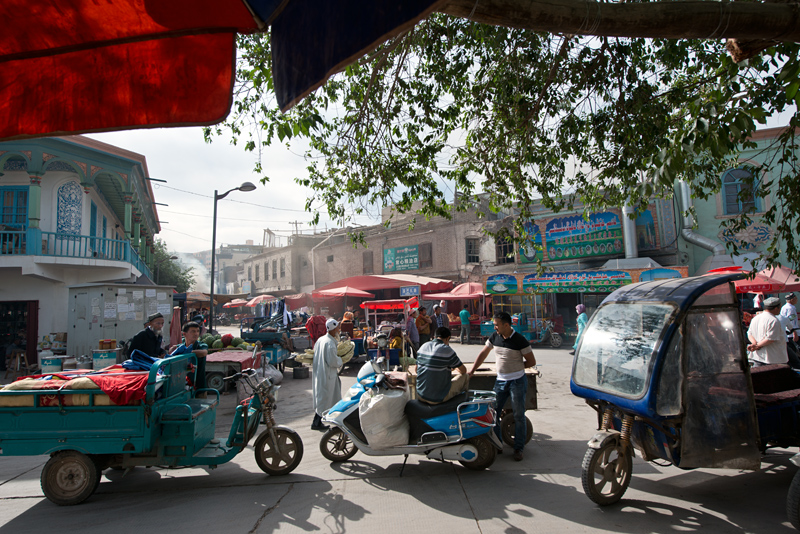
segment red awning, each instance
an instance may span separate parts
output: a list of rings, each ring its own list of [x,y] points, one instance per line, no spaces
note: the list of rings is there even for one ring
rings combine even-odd
[[[445,291],[449,289],[453,286],[453,282],[448,280],[412,275],[406,275],[395,274],[391,275],[364,275],[347,278],[324,286],[317,291],[319,291],[347,286],[366,291],[371,291],[398,288],[406,286],[410,286],[419,285],[422,293],[438,291]]]
[[[313,0],[25,0],[1,0],[0,19],[5,21],[0,46],[0,65],[4,66],[0,87],[0,140],[148,127],[207,125],[222,121],[230,111],[234,81],[237,33],[250,33],[271,25],[272,74],[278,105],[285,111],[327,79],[390,37],[409,28],[433,11],[436,0],[401,0],[366,2],[359,0],[339,0],[330,3]]]
[[[331,288],[317,291],[312,294],[312,298],[316,298],[320,296],[325,297],[344,297],[367,298],[372,299],[376,296],[372,293],[348,286],[343,286],[341,287]]]
[[[775,293],[783,291],[784,284],[761,273],[756,273],[753,277],[736,280],[734,282],[736,293]],[[748,273],[738,266],[731,266],[711,270],[705,275],[708,275],[731,272],[743,272],[744,275]]]
[[[456,300],[463,300],[478,299],[487,295],[483,290],[482,284],[473,282],[469,283],[465,283],[455,287],[450,293],[433,293],[423,295],[423,299],[430,300],[447,300],[451,301]]]

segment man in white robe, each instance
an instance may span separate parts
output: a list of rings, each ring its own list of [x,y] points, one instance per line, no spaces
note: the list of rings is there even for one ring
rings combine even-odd
[[[321,414],[336,404],[341,398],[341,382],[337,371],[342,367],[343,363],[337,352],[339,341],[340,324],[333,318],[327,320],[326,325],[327,335],[318,339],[314,346],[313,373],[312,379],[313,403],[315,414],[311,429],[323,431],[330,428],[322,423]]]

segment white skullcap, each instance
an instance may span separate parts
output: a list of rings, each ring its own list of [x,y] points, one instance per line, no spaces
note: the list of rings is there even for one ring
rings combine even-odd
[[[333,318],[331,318],[326,321],[326,330],[329,332],[335,329],[339,324],[340,323]]]

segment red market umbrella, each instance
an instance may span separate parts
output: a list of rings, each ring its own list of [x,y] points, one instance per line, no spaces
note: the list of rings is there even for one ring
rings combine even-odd
[[[437,293],[425,294],[422,298],[429,300],[465,300],[476,299],[484,297],[486,294],[483,289],[483,285],[480,283],[469,282],[471,283],[464,283],[457,286],[451,291],[447,293]]]
[[[255,297],[249,301],[244,305],[247,307],[254,307],[261,303],[272,300],[276,299],[276,297],[271,295],[260,295]]]
[[[348,286],[343,286],[341,287],[331,288],[317,291],[312,294],[312,297],[320,295],[324,297],[346,297],[367,298],[371,299],[375,298],[375,294]]]
[[[787,292],[800,291],[800,277],[792,270],[787,267],[782,266],[778,266],[760,271],[758,274],[766,276],[782,284],[784,286],[779,290],[782,292]]]
[[[777,280],[763,274],[760,272],[752,276],[748,276],[744,278],[734,281],[737,293],[778,293],[784,290],[784,284]],[[707,274],[714,274],[734,272],[741,272],[747,276],[748,272],[737,266],[733,266],[710,270]]]
[[[246,306],[248,302],[247,300],[241,299],[235,299],[223,305],[223,308],[231,308],[235,307]]]

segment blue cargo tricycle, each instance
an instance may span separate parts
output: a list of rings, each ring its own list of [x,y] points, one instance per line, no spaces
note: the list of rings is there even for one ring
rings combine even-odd
[[[800,444],[800,376],[786,365],[770,365],[751,369],[746,358],[746,343],[733,281],[742,274],[720,274],[633,284],[612,292],[591,317],[578,347],[572,370],[570,389],[597,411],[599,431],[592,437],[582,463],[582,485],[587,496],[597,504],[606,505],[620,501],[630,482],[634,449],[647,461],[664,460],[681,469],[704,468],[760,469],[762,452],[769,447],[793,447]],[[791,523],[799,527],[800,488],[786,505]]]
[[[303,445],[300,436],[289,428],[276,425],[273,415],[278,387],[267,378],[259,381],[255,370],[249,369],[233,375],[229,380],[244,380],[254,393],[237,406],[229,434],[226,441],[215,438],[216,411],[219,403],[219,392],[213,389],[195,391],[187,386],[187,374],[194,373],[195,354],[185,354],[158,361],[149,371],[144,399],[133,405],[109,405],[100,389],[57,390],[58,405],[52,405],[53,390],[26,390],[4,391],[0,394],[6,401],[0,408],[0,456],[25,456],[49,454],[50,458],[42,470],[41,484],[45,497],[59,505],[76,505],[93,494],[99,483],[102,471],[107,468],[125,469],[140,466],[216,466],[225,463],[244,450],[262,421],[266,428],[255,440],[255,458],[259,468],[271,475],[285,475],[294,470],[302,459]]]

